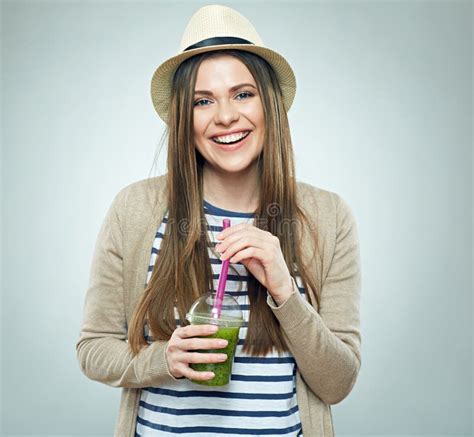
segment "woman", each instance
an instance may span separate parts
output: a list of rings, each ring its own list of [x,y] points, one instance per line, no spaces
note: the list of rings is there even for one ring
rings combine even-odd
[[[282,56],[264,46],[249,20],[227,6],[203,6],[190,20],[183,37],[179,54],[159,66],[152,79],[152,96],[155,109],[168,126],[168,174],[134,183],[118,192],[108,212],[97,239],[85,305],[83,326],[77,348],[82,371],[90,378],[123,389],[115,436],[180,434],[192,436],[241,435],[334,436],[330,406],[347,397],[355,383],[361,365],[359,315],[360,269],[357,229],[351,210],[339,195],[295,180],[292,148],[287,115],[297,89],[291,68]],[[230,384],[220,387],[199,386],[189,380],[212,380],[214,373],[191,370],[190,363],[222,362],[227,356],[196,351],[226,347],[215,338],[205,338],[212,333],[210,325],[187,325],[185,313],[200,294],[215,289],[220,263],[229,258],[232,270],[225,290],[239,300],[245,319],[235,357]],[[222,217],[231,217],[232,227],[222,231]]]

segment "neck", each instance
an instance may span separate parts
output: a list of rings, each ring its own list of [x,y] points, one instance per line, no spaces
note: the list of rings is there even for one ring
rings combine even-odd
[[[257,209],[259,202],[259,185],[258,171],[256,165],[247,171],[238,174],[220,173],[213,170],[205,166],[203,170],[204,199],[213,205],[219,208],[239,212],[253,212]]]

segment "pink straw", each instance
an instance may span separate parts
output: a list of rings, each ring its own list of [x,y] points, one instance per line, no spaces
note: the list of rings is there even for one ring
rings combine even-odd
[[[214,318],[219,318],[221,314],[223,300],[227,278],[229,266],[229,259],[227,259],[222,262],[220,275],[219,278],[218,287],[214,304],[212,312]],[[223,229],[229,228],[231,223],[229,219],[223,219]]]

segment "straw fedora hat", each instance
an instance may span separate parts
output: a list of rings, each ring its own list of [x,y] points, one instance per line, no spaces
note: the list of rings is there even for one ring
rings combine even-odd
[[[151,95],[154,108],[164,122],[168,124],[168,111],[172,86],[173,76],[179,65],[185,60],[200,53],[224,49],[236,49],[254,53],[265,59],[273,68],[276,73],[282,92],[285,109],[288,112],[293,102],[296,91],[296,79],[292,69],[284,57],[275,51],[265,47],[262,40],[249,20],[232,8],[221,5],[207,5],[199,9],[191,18],[186,27],[179,47],[178,54],[163,62],[154,72],[151,82]]]

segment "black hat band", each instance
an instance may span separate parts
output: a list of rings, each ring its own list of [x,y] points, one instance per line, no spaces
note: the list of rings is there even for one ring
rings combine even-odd
[[[192,50],[193,49],[211,46],[217,45],[232,44],[247,44],[254,45],[253,43],[247,40],[241,38],[235,37],[213,37],[211,38],[205,39],[184,49],[184,51]]]

